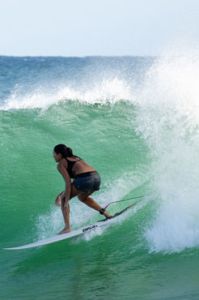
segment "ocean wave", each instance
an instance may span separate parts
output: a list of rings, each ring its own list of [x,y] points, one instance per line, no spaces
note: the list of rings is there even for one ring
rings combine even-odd
[[[147,242],[149,251],[164,252],[179,252],[185,249],[199,246],[199,209],[198,205],[199,191],[198,183],[199,173],[198,165],[199,157],[199,107],[198,103],[199,91],[197,79],[199,75],[199,56],[195,53],[186,53],[186,55],[178,55],[172,52],[170,56],[162,57],[155,61],[151,68],[147,71],[141,84],[137,85],[135,83],[117,78],[103,80],[95,83],[91,89],[87,86],[81,87],[62,86],[55,91],[48,92],[40,90],[25,94],[14,93],[0,106],[0,110],[25,109],[47,109],[51,106],[68,101],[78,102],[84,104],[115,104],[123,99],[134,106],[134,109],[124,113],[120,119],[120,123],[124,118],[128,125],[122,129],[120,142],[122,143],[124,133],[128,130],[128,137],[132,134],[132,143],[134,143],[135,131],[146,147],[143,154],[143,147],[138,145],[134,151],[141,152],[141,156],[146,156],[148,160],[146,163],[150,168],[149,176],[157,207],[152,214],[145,216],[146,220],[143,229],[143,236]],[[57,212],[51,211],[45,216],[40,218],[38,228],[45,227],[42,222],[47,223],[46,218],[51,217],[57,219]],[[115,132],[119,130],[121,126],[118,122],[118,116],[113,115],[109,117],[115,117],[114,129],[111,126],[112,134],[111,138],[116,135],[116,144],[119,137]],[[103,199],[122,197],[120,188],[113,190],[114,196],[111,195],[110,189]],[[107,124],[103,124],[103,130],[97,128],[94,137],[100,131],[105,132],[103,139],[103,146],[108,145],[106,129]],[[80,128],[76,121],[77,129],[71,135],[74,142],[79,140],[79,133],[75,135]],[[55,230],[61,223],[55,223],[51,229]],[[47,121],[54,126],[52,115]],[[90,117],[90,111],[86,120],[86,125]],[[113,146],[107,148],[110,154]],[[133,151],[131,159],[136,156]],[[45,230],[41,235],[48,234]],[[127,185],[131,186],[131,183],[127,181]],[[56,123],[59,129],[61,124]],[[65,137],[65,124],[63,130]],[[126,143],[131,143],[129,138]],[[99,122],[103,122],[103,117]]]
[[[121,100],[126,100],[133,101],[133,96],[132,89],[126,81],[116,78],[111,79],[107,79],[100,82],[96,82],[91,88],[86,87],[76,88],[68,86],[58,88],[56,91],[42,91],[41,89],[32,91],[22,95],[18,92],[14,91],[9,98],[5,100],[3,104],[0,105],[0,110],[4,110],[33,109],[37,108],[46,109],[61,102],[70,101],[77,101],[81,103],[90,104],[104,104],[109,103],[114,104]]]
[[[199,158],[199,107],[198,103],[199,95],[198,76],[199,78],[199,56],[195,53],[186,53],[186,55],[178,55],[172,52],[172,55],[160,58],[151,68],[147,73],[143,84],[137,96],[137,109],[135,125],[136,131],[142,136],[149,148],[152,161],[151,164],[151,178],[155,192],[157,201],[157,208],[156,212],[151,219],[151,224],[146,227],[145,236],[151,251],[179,252],[185,249],[199,246],[199,206],[198,202],[199,194],[199,186],[198,182],[199,172],[198,164]]]

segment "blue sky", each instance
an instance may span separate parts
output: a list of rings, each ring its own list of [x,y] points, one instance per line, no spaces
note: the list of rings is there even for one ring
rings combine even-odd
[[[159,55],[164,48],[171,44],[184,41],[188,43],[192,41],[198,42],[199,36],[199,0],[91,0],[0,0],[0,55],[50,55],[73,56],[104,55]]]

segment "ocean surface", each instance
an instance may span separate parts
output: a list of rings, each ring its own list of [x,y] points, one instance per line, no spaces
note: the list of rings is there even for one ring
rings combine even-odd
[[[52,300],[72,299],[77,300],[109,299],[142,300],[178,299],[182,300],[199,299],[199,106],[199,56],[196,52],[185,55],[170,55],[158,57],[87,57],[80,58],[48,57],[0,57],[0,149],[1,165],[0,184],[1,198],[0,221],[0,299],[5,300]],[[109,205],[109,211],[113,213],[136,201],[135,197],[142,196],[137,204],[113,225],[103,229],[88,233],[81,237],[34,249],[19,251],[7,251],[2,248],[21,245],[54,235],[63,228],[63,219],[59,208],[53,204],[58,193],[64,189],[64,181],[58,172],[52,155],[53,147],[59,143],[64,143],[71,147],[76,155],[81,157],[98,170],[102,179],[101,190],[92,195],[102,206],[113,201],[122,201]],[[71,203],[71,221],[73,229],[92,223],[101,218],[96,212],[74,198]]]

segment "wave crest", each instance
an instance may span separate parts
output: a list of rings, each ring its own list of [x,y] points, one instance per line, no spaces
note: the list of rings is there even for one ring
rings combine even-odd
[[[100,82],[96,83],[91,89],[87,87],[75,88],[68,86],[58,88],[56,91],[42,91],[41,89],[30,92],[24,95],[22,95],[15,90],[10,97],[4,101],[4,103],[0,107],[1,110],[24,109],[30,109],[39,108],[46,109],[52,105],[54,105],[64,101],[79,101],[80,103],[91,104],[102,104],[111,103],[113,104],[121,100],[132,100],[132,92],[131,88],[126,81],[116,78],[110,79],[105,79]]]

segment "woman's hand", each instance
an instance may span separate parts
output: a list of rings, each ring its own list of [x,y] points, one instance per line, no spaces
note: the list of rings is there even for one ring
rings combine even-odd
[[[66,202],[70,200],[71,190],[71,179],[66,169],[66,165],[64,165],[68,162],[65,161],[63,161],[59,163],[57,167],[59,172],[60,172],[64,179],[65,183],[65,189],[64,196],[62,200],[63,201],[67,201]],[[65,196],[65,200],[64,199]]]
[[[62,199],[65,197],[65,193],[64,192],[60,192],[62,193],[59,193],[55,200],[55,205],[60,206],[61,206]]]

